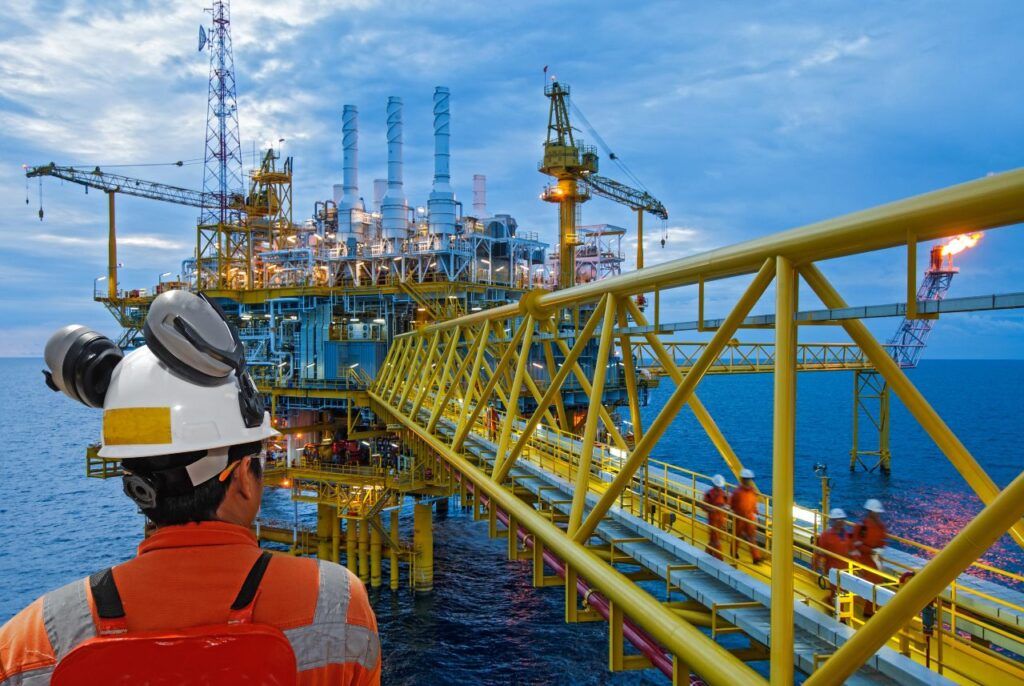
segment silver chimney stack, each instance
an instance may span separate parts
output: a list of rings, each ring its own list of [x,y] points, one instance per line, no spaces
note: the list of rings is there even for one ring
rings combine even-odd
[[[342,197],[338,204],[339,230],[343,240],[350,238],[353,234],[361,232],[362,227],[361,214],[363,209],[358,190],[358,111],[355,105],[344,105],[343,112],[343,151],[344,155]],[[357,217],[357,221],[352,222],[352,214],[354,210],[360,213]]]
[[[402,101],[400,97],[392,96],[388,98],[387,111],[388,173],[388,183],[387,192],[382,201],[382,234],[385,239],[405,239],[408,234],[408,205],[404,194],[402,172]]]
[[[431,233],[444,236],[453,234],[455,230],[456,209],[453,192],[450,183],[450,111],[449,107],[450,93],[448,88],[439,86],[435,89],[433,100],[435,150],[434,155],[434,174],[432,191],[428,201],[429,223]]]
[[[473,176],[473,213],[475,217],[479,219],[487,216],[486,197],[486,176],[481,174],[477,174]]]
[[[387,188],[387,179],[374,179],[373,184],[374,196],[373,194],[374,212],[380,214],[382,210],[382,204]]]

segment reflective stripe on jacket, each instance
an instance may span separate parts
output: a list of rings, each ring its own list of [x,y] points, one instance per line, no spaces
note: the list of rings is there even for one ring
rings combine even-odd
[[[254,607],[254,621],[278,627],[290,642],[296,657],[300,686],[362,686],[380,683],[380,649],[376,621],[362,583],[346,569],[330,562],[279,555],[269,564]],[[220,521],[161,528],[139,546],[139,556],[114,568],[114,576],[124,604],[130,632],[166,630],[226,622],[223,612],[238,592],[238,582],[261,553],[254,536],[247,529]],[[81,579],[51,592],[31,604],[0,629],[0,686],[46,686],[56,663],[81,642],[96,635],[95,610],[87,579]]]

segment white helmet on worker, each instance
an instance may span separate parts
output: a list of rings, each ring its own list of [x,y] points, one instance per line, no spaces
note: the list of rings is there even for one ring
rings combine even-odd
[[[847,516],[846,512],[841,508],[832,508],[829,514],[829,518],[834,521],[841,520],[846,520]]]
[[[751,470],[747,468],[743,468],[740,473],[740,479],[755,479],[755,473]]]
[[[884,513],[885,511],[881,503],[878,499],[868,499],[864,504],[864,509],[871,512],[875,513],[880,514]]]
[[[715,487],[721,488],[725,486],[725,480],[723,476],[719,474],[715,474],[712,479],[712,482]]]
[[[178,290],[163,293],[152,302],[144,327],[147,344],[124,357],[110,340],[81,326],[65,327],[52,336],[46,347],[47,384],[84,404],[104,409],[101,457],[125,460],[189,454],[183,464],[173,464],[178,482],[186,479],[194,487],[214,477],[231,462],[242,457],[239,450],[243,445],[247,456],[259,451],[259,442],[277,434],[246,367],[244,349],[236,331],[216,304],[205,297]],[[159,469],[173,468],[169,463]]]

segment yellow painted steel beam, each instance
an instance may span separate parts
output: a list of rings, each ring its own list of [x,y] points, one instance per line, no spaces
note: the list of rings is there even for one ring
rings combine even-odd
[[[590,489],[590,473],[599,415],[597,409],[603,405],[603,395],[608,363],[616,320],[617,303],[614,296],[606,296],[603,310],[602,327],[597,355],[594,364],[594,378],[590,395],[590,401],[586,416],[582,444],[578,460],[575,487],[569,517],[567,533],[571,536],[580,526],[587,495]]]
[[[841,323],[848,335],[858,344],[905,406],[978,496],[987,505],[994,501],[999,492],[998,487],[962,443],[860,320],[845,320]],[[844,300],[820,271],[813,265],[805,265],[800,268],[801,274],[827,308],[847,307]],[[1024,522],[1016,522],[1010,530],[1010,535],[1020,546],[1024,547]]]
[[[620,449],[627,451],[628,447],[607,410],[603,405],[599,405],[600,419],[604,424],[613,442]],[[579,383],[583,392],[590,395],[591,391],[591,383],[577,361],[572,366],[572,372]],[[562,355],[567,357],[570,351],[564,339],[557,336],[557,331],[554,322],[548,322],[547,326],[548,332],[554,336],[554,340]]]
[[[539,409],[548,406],[556,398],[561,396],[561,387],[576,362],[589,342],[600,320],[601,314],[601,309],[595,309],[577,338],[576,342],[552,378],[548,389],[542,398]],[[501,482],[505,479],[539,424],[541,419],[541,414],[538,410],[528,419],[524,428],[508,456],[499,469],[495,470],[493,477],[496,481]]]
[[[416,387],[421,387],[420,394],[424,393],[427,386],[427,380],[432,376],[433,370],[433,364],[439,349],[438,345],[442,331],[435,331],[431,339],[426,348],[422,351],[423,355],[419,359],[423,360],[422,365],[414,365],[413,372],[405,389],[400,397],[398,406],[402,408],[407,399],[409,399],[411,390]]]
[[[525,330],[522,341],[514,377],[510,390],[504,419],[498,442],[493,470],[497,470],[502,462],[504,462],[510,439],[512,426],[518,414],[518,402],[529,362],[529,357],[535,325],[534,318],[528,314],[522,325]],[[502,371],[496,370],[494,374],[498,375]]]
[[[486,346],[490,333],[491,321],[485,321],[481,329],[471,373],[469,380],[467,381],[466,392],[462,398],[463,402],[461,407],[460,416],[460,426],[466,424],[465,419],[467,414],[471,412],[469,407],[476,393],[476,388],[479,382],[479,375],[480,371],[484,365],[484,354],[486,350]]]
[[[543,350],[549,379],[553,378],[557,372],[558,367],[555,363],[551,342],[546,340],[543,343]],[[567,415],[565,411],[564,402],[561,394],[557,394],[554,398],[558,420],[558,427],[562,430],[568,430],[569,428]]]
[[[688,403],[696,418],[715,447],[738,481],[743,466],[738,456],[694,390],[691,394]],[[656,333],[645,333],[645,337],[654,352],[677,386],[682,382],[684,375],[676,366],[662,343],[658,338]],[[625,304],[635,322],[640,326],[648,325],[645,317],[633,301],[626,299]]]
[[[623,374],[625,378],[630,414],[630,421],[633,428],[634,440],[638,440],[642,435],[643,431],[642,418],[640,408],[640,401],[637,384],[637,377],[632,351],[631,337],[627,334],[619,334],[620,344],[622,352]],[[618,321],[620,328],[626,328],[628,324],[627,318],[628,314],[626,308],[620,304],[617,309]],[[638,259],[642,260],[642,243],[638,248]],[[642,210],[637,210],[640,217],[639,223],[642,228]]]
[[[775,271],[774,259],[766,259],[759,272],[713,337],[690,373],[685,376],[629,456],[608,488],[601,496],[573,537],[577,542],[584,542],[590,537],[600,521],[624,489],[631,481],[637,470],[648,457],[653,449],[703,376],[704,372],[732,336],[738,326],[757,302],[773,278]]]
[[[514,355],[519,340],[525,335],[526,329],[525,325],[520,325],[517,330],[504,353],[497,363],[493,372],[477,400],[475,405],[468,418],[459,426],[452,445],[454,450],[461,450],[466,437],[475,424],[487,401],[498,382],[500,371],[507,367]],[[481,358],[479,368],[486,364]],[[468,407],[468,401],[463,407]]]
[[[380,396],[374,394],[374,401],[390,409],[396,419],[420,438],[474,484],[477,489],[491,499],[492,506],[498,506],[533,534],[535,538],[613,602],[618,603],[633,622],[649,633],[669,651],[683,659],[688,666],[712,686],[765,685],[766,681],[749,667],[692,625],[677,616],[653,596],[595,555],[584,546],[567,537],[563,531],[446,444],[391,406]]]
[[[425,379],[421,384],[421,389],[415,400],[411,416],[416,417],[428,393],[435,384],[440,388],[448,374],[453,356],[456,349],[458,340],[461,336],[461,327],[456,327],[453,332],[445,332],[448,336],[448,340],[442,356],[444,360],[444,364],[440,374],[434,373],[434,367],[429,367],[424,370]]]
[[[903,245],[908,231],[912,230],[919,241],[933,240],[972,231],[981,231],[1024,222],[1024,169],[1017,169],[730,246],[675,260],[618,276],[544,294],[537,302],[540,307],[554,309],[597,300],[604,292],[624,296],[697,283],[698,279],[713,280],[756,272],[766,260],[784,253],[797,265]],[[520,310],[517,303],[470,314],[456,320],[439,322],[426,329],[444,328],[512,316]]]
[[[454,374],[448,380],[449,384],[440,398],[435,404],[427,425],[427,430],[432,432],[435,428],[438,421],[443,411],[451,401],[453,396],[462,383],[464,375],[473,361],[475,350],[473,346],[484,346],[486,332],[489,327],[489,322],[485,322],[482,328],[484,333],[472,345],[468,347],[466,356],[462,359]],[[464,331],[469,333],[468,329]]]
[[[789,686],[793,683],[794,597],[793,524],[796,385],[796,356],[797,328],[795,320],[798,294],[798,277],[791,261],[781,255],[776,262],[776,283],[775,332],[776,354],[774,378],[773,441],[771,576],[770,635],[770,680],[773,686]]]
[[[842,682],[876,652],[898,631],[929,603],[937,597],[975,560],[985,553],[994,542],[1024,515],[1024,472],[1022,472],[958,534],[845,643],[804,683],[808,686],[823,686]]]

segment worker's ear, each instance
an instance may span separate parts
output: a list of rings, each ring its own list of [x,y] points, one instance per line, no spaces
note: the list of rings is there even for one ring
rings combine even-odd
[[[239,465],[235,470],[233,475],[232,484],[243,498],[250,499],[257,497],[262,489],[261,478],[254,473],[252,467],[252,456],[243,457]]]

